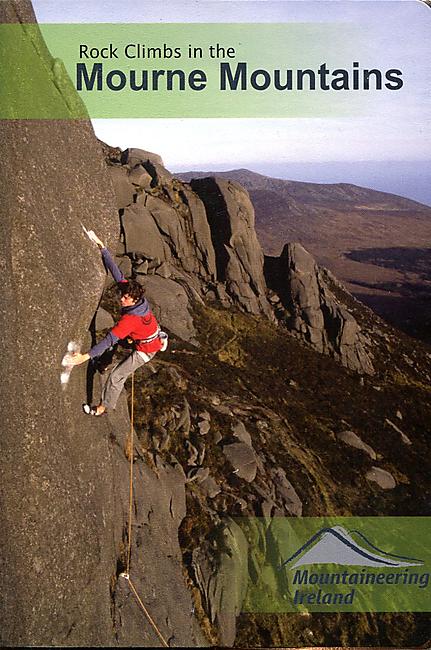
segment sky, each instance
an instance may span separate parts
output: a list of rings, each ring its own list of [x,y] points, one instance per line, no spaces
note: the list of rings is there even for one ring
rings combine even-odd
[[[316,1],[266,0],[199,0],[152,2],[132,0],[115,1],[61,0],[32,0],[39,22],[283,22],[353,22],[365,36],[370,59],[382,68],[399,67],[403,69],[405,84],[401,91],[382,93],[366,114],[354,118],[238,119],[161,119],[93,120],[96,135],[107,143],[123,148],[136,147],[160,153],[167,167],[172,170],[227,169],[246,167],[265,174],[277,169],[277,175],[283,177],[296,165],[302,180],[307,180],[307,163],[310,180],[323,169],[322,163],[328,163],[327,171],[336,164],[345,164],[347,183],[353,176],[369,186],[378,184],[376,170],[379,166],[383,170],[390,163],[394,171],[394,187],[399,186],[399,176],[407,168],[400,163],[408,162],[410,172],[409,191],[414,189],[414,165],[419,169],[417,198],[431,202],[431,164],[431,131],[429,127],[431,119],[431,38],[431,9],[419,0],[320,0]],[[322,175],[322,182],[329,182],[327,173]]]

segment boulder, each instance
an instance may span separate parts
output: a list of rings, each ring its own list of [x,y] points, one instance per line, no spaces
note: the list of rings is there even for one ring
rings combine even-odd
[[[156,274],[163,278],[167,279],[167,278],[171,277],[172,274],[168,264],[166,262],[162,262],[161,265],[156,268]]]
[[[236,475],[248,482],[252,482],[256,476],[257,466],[256,457],[253,448],[242,442],[225,445],[223,447],[223,452],[226,458],[232,466]]]
[[[189,441],[191,440],[185,440],[184,446],[187,453],[187,465],[192,466],[196,465],[196,462],[198,458],[198,449]]]
[[[219,641],[221,646],[232,647],[234,643],[236,634],[236,618],[239,614],[245,597],[248,583],[248,543],[240,527],[232,520],[228,519],[219,530],[216,541],[216,549],[212,553],[210,548],[206,546],[193,550],[192,565],[196,581],[203,597],[205,608],[212,623],[216,623],[219,631]],[[209,559],[214,554],[213,562]]]
[[[116,257],[115,261],[118,267],[125,277],[126,278],[130,278],[132,275],[132,271],[133,269],[131,259],[126,255],[122,255]],[[112,279],[110,274],[108,274],[106,283],[108,286],[112,285]]]
[[[136,189],[129,179],[126,170],[120,166],[112,166],[108,167],[111,177],[113,185],[115,191],[117,207],[121,209],[133,203],[136,192]]]
[[[215,253],[211,237],[211,232],[206,213],[204,204],[196,194],[185,187],[184,186],[181,195],[185,204],[188,208],[190,216],[190,220],[188,230],[188,237],[193,238],[195,249],[195,255],[201,264],[200,274],[205,277],[210,281],[215,281],[216,277],[216,268]]]
[[[173,176],[163,165],[163,163],[148,159],[148,160],[142,162],[142,164],[151,178],[151,186],[153,187],[160,186],[164,191],[165,195],[169,197],[173,201],[175,201],[175,192],[173,186]]]
[[[174,252],[178,267],[189,274],[195,274],[203,279],[210,280],[212,276],[214,255],[210,235],[209,226],[203,222],[202,218],[199,219],[199,212],[195,210],[193,214],[189,211],[179,212],[171,204],[159,197],[153,196],[148,196],[145,204],[155,223],[168,249]],[[198,221],[198,229],[195,230],[196,221]],[[197,255],[196,251],[202,253]]]
[[[302,502],[294,488],[287,478],[284,469],[280,468],[273,468],[270,472],[277,496],[281,499],[288,514],[294,516],[302,516]]]
[[[364,451],[368,456],[374,460],[378,459],[376,453],[372,447],[364,442],[362,440],[357,434],[352,431],[345,430],[337,434],[337,438],[346,444],[350,446]]]
[[[195,474],[196,482],[199,484],[201,484],[209,479],[209,476],[210,470],[208,467],[204,468],[203,467],[199,467]]]
[[[99,307],[96,313],[95,318],[95,327],[96,331],[99,331],[112,328],[115,323],[113,318],[110,313],[101,307]]]
[[[189,299],[183,287],[177,282],[171,279],[166,279],[155,275],[139,276],[138,281],[144,286],[146,296],[156,317],[159,321],[162,328],[166,328],[171,333],[183,340],[196,343],[196,333],[192,318],[189,311]]]
[[[210,423],[209,421],[205,419],[206,420],[201,420],[198,424],[199,431],[200,435],[205,435],[209,432],[210,428]]]
[[[252,441],[250,435],[246,429],[244,423],[241,421],[239,421],[232,426],[232,432],[235,437],[246,444],[252,447]]]
[[[149,161],[155,164],[162,165],[163,167],[163,161],[160,155],[140,149],[136,148],[129,148],[122,152],[121,161],[123,165],[127,165],[131,168],[133,168],[137,165]]]
[[[220,442],[222,441],[223,437],[219,430],[217,429],[212,429],[211,432],[211,441],[216,445]]]
[[[140,274],[145,275],[148,273],[149,269],[149,264],[148,260],[144,260],[146,261],[138,263],[134,267],[134,271],[136,274]]]
[[[131,170],[128,176],[130,182],[135,186],[141,189],[148,189],[151,187],[151,183],[152,179],[150,175],[140,163]]]
[[[373,466],[366,474],[366,479],[370,481],[376,482],[382,489],[387,490],[394,489],[396,486],[396,482],[394,478],[391,473],[387,471],[377,467]]]
[[[387,418],[385,418],[385,423],[387,424],[395,431],[399,434],[403,443],[407,445],[411,445],[413,443],[412,442],[408,436],[396,425],[390,420]],[[398,413],[401,415],[398,411],[397,416],[398,418]],[[402,415],[401,418],[399,419],[402,419]]]
[[[183,403],[183,407],[180,412],[174,411],[174,415],[176,416],[177,420],[175,425],[175,429],[185,438],[189,437],[191,426],[191,419],[190,406],[187,400],[184,397]]]
[[[212,476],[208,476],[206,479],[201,482],[200,486],[203,491],[205,495],[212,499],[216,497],[221,492],[221,488]]]
[[[169,247],[165,242],[150,210],[146,207],[147,199],[146,195],[140,195],[136,203],[126,208],[121,217],[121,222],[124,234],[125,246],[126,253],[137,255],[151,259],[157,258],[160,262],[171,260],[171,253]]]

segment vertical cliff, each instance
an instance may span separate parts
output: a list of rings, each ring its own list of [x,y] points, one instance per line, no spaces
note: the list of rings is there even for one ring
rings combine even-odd
[[[0,190],[2,196],[0,234],[2,280],[1,289],[2,375],[0,397],[3,406],[0,463],[1,480],[0,547],[1,575],[0,640],[3,645],[73,645],[154,644],[157,640],[126,586],[116,581],[122,565],[128,517],[128,468],[125,437],[129,426],[125,403],[110,423],[87,418],[79,408],[85,399],[86,367],[75,369],[65,390],[60,384],[61,360],[70,339],[80,342],[87,350],[91,340],[87,330],[98,304],[106,276],[98,251],[85,236],[81,224],[93,229],[109,244],[118,236],[119,225],[114,192],[101,149],[88,119],[18,120],[0,122],[1,159]],[[172,470],[159,464],[156,472],[146,467],[137,468],[135,506],[142,523],[157,506],[156,524],[138,552],[136,539],[132,559],[141,562],[137,585],[145,576],[145,589],[160,594],[159,623],[166,638],[175,636],[180,645],[195,644],[189,619],[191,607],[181,573],[180,551],[175,533],[182,517],[181,496],[184,501],[184,480]],[[38,32],[22,30],[23,44],[34,52],[31,69],[21,68],[16,81],[27,88],[29,104],[51,94],[71,119],[70,98],[56,87],[54,64]],[[5,23],[35,22],[30,2],[12,0],[0,3],[0,20]],[[172,565],[164,579],[160,567]],[[171,541],[161,550],[163,535]],[[171,491],[177,493],[177,502],[172,503]]]
[[[61,643],[86,638],[88,643],[109,643],[111,638],[109,579],[114,554],[112,530],[107,516],[113,500],[107,439],[89,430],[88,423],[76,414],[84,374],[79,370],[64,393],[59,380],[61,359],[69,339],[80,340],[97,302],[105,276],[97,255],[85,239],[80,223],[99,228],[105,237],[112,238],[116,228],[114,201],[99,146],[88,121],[11,121],[0,122],[2,149],[0,183],[2,217],[1,222],[2,297],[1,324],[3,346],[1,396],[3,407],[1,445],[1,557],[2,563],[1,642],[14,645]],[[35,21],[29,2],[2,2],[0,8],[2,22]],[[51,71],[52,61],[42,46],[33,61],[36,70]],[[28,102],[32,102],[32,93],[40,92],[32,82],[32,70],[27,71]]]

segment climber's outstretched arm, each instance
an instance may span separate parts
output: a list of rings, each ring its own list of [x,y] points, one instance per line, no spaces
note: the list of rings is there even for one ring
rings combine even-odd
[[[79,365],[89,360],[101,355],[110,347],[116,344],[121,338],[111,331],[96,345],[93,346],[89,352],[84,354],[76,353],[72,355],[71,362],[72,365]],[[111,273],[116,282],[127,282],[123,274],[114,261],[109,251],[93,231],[92,232],[91,240],[101,249],[102,257],[106,267]]]
[[[95,232],[92,229],[91,234],[91,241],[98,245],[102,253],[102,258],[108,271],[109,271],[116,282],[127,282],[127,281],[123,274],[115,263],[114,259],[110,253],[101,239],[99,239]]]
[[[131,323],[130,317],[124,316],[119,321],[108,333],[102,340],[91,348],[88,353],[83,354],[77,353],[73,354],[71,358],[71,365],[78,365],[90,359],[93,359],[100,356],[109,348],[113,346],[121,340],[127,338],[134,328],[133,319]]]
[[[90,349],[88,353],[81,354],[77,353],[73,354],[71,358],[71,365],[79,365],[91,359],[101,356],[105,351],[118,342],[120,338],[114,334],[111,330],[99,343],[95,345]]]
[[[81,354],[75,353],[71,358],[71,365],[79,365],[89,360],[100,356],[109,348],[117,343],[121,339],[114,334],[113,334],[112,329],[99,343],[95,345],[90,349],[88,353]]]
[[[107,269],[110,271],[113,277],[116,282],[127,282],[123,274],[117,265],[114,261],[111,254],[107,248],[103,247],[101,250],[103,260]]]

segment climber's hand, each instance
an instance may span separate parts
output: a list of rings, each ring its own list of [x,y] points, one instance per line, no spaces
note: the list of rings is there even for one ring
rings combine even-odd
[[[70,360],[71,364],[74,365],[79,365],[89,360],[90,357],[88,353],[83,354],[77,353],[75,353],[71,355]]]
[[[95,231],[92,231],[91,238],[99,247],[100,248],[105,248],[105,244],[100,240],[94,232]]]

